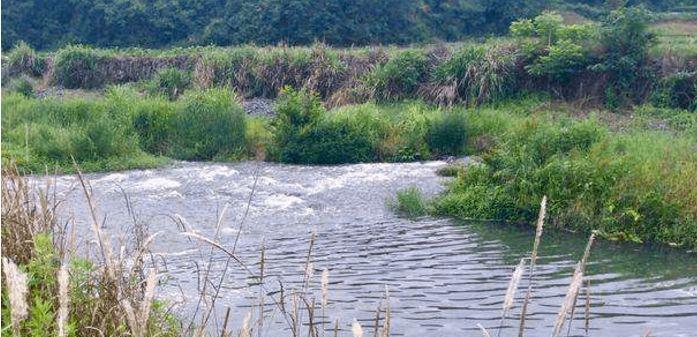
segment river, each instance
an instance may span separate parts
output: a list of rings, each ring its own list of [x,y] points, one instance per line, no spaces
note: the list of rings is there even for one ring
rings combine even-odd
[[[128,211],[125,195],[129,198],[137,222],[147,223],[149,232],[158,234],[151,248],[164,282],[159,296],[165,298],[183,318],[195,313],[200,271],[206,267],[210,247],[183,235],[175,219],[180,219],[187,229],[213,238],[218,217],[223,211],[219,238],[224,247],[232,247],[242,225],[236,252],[253,269],[258,267],[261,244],[265,247],[265,288],[274,295],[282,281],[287,291],[300,285],[312,231],[317,233],[312,258],[314,274],[310,286],[317,290],[322,269],[329,269],[329,304],[326,311],[327,329],[339,318],[342,335],[350,335],[350,323],[355,317],[371,336],[376,307],[383,298],[386,284],[389,288],[393,336],[480,336],[477,322],[495,332],[499,325],[502,302],[513,267],[531,250],[534,233],[533,228],[478,222],[464,222],[426,217],[415,221],[399,218],[385,206],[385,200],[402,187],[417,186],[428,195],[438,194],[447,178],[438,177],[434,171],[445,163],[364,164],[320,167],[245,162],[230,164],[180,163],[158,169],[88,175],[105,228],[115,242],[128,242],[135,217]],[[615,243],[599,240],[593,249],[587,271],[591,284],[590,336],[598,337],[641,336],[649,328],[652,336],[694,336],[697,329],[697,259],[695,255],[664,248]],[[533,301],[528,309],[527,336],[549,336],[576,261],[580,258],[586,242],[585,236],[548,230],[543,235]],[[222,277],[226,255],[216,250],[210,263],[214,283],[223,278],[214,325],[219,325],[225,308],[231,307],[231,324],[237,328],[247,312],[259,303],[259,286],[238,266],[233,264]],[[86,202],[73,176],[57,176],[56,183],[59,198],[65,200],[59,212],[64,220],[73,218],[82,238],[90,238]],[[267,298],[265,336],[289,335],[279,315]],[[583,290],[571,335],[584,336],[583,305],[585,299]],[[517,318],[507,320],[500,336],[517,336]],[[518,316],[521,296],[519,292],[511,316]]]

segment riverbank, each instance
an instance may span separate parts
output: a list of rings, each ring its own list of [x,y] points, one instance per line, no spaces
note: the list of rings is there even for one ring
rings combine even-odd
[[[37,100],[10,94],[3,98],[3,161],[14,161],[24,170],[36,172],[71,172],[74,158],[80,166],[92,171],[160,166],[172,159],[226,161],[252,159],[301,164],[342,164],[346,163],[418,161],[451,156],[476,155],[482,157],[482,163],[451,172],[457,176],[444,195],[431,203],[434,214],[458,217],[530,222],[535,216],[536,204],[544,194],[550,198],[549,215],[552,226],[583,232],[598,230],[605,238],[641,242],[655,242],[694,249],[697,245],[697,194],[690,182],[697,181],[697,119],[693,112],[641,106],[624,113],[587,110],[533,96],[468,109],[461,106],[445,108],[417,101],[384,104],[370,103],[325,109],[317,97],[301,91],[288,90],[276,103],[276,117],[247,116],[231,91],[216,89],[186,94],[176,101],[139,96],[129,88],[115,87],[102,98],[92,99]]]

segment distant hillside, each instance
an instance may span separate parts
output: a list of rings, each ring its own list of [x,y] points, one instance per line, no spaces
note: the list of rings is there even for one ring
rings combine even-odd
[[[546,9],[567,9],[584,17],[592,18],[603,15],[607,9],[623,4],[630,5],[643,4],[655,11],[688,11],[694,8],[695,0],[551,0],[298,0],[17,0],[5,0],[2,7],[2,48],[6,50],[21,40],[40,50],[53,49],[69,43],[79,43],[102,47],[123,47],[134,46],[155,48],[164,46],[223,45],[250,43],[262,45],[285,43],[293,45],[308,44],[317,41],[339,46],[375,44],[403,44],[436,40],[453,41],[470,37],[505,33],[511,21],[524,17],[531,17]]]

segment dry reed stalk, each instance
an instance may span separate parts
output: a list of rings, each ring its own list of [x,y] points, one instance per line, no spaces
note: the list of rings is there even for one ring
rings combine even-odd
[[[361,326],[358,321],[354,318],[352,325],[352,329],[353,337],[363,337],[364,335],[363,330]]]
[[[223,325],[222,325],[220,337],[227,337],[228,335],[227,331],[227,327],[229,320],[230,311],[231,311],[230,307],[228,305],[224,318]]]
[[[335,320],[334,331],[334,337],[338,337],[339,331],[339,320],[337,319]]]
[[[592,245],[595,239],[595,233],[592,233],[590,237],[585,250],[582,258],[580,262],[581,274],[585,273],[585,269]],[[570,309],[571,311],[569,317],[569,324],[568,328],[567,335],[570,335],[571,325],[575,312],[578,296],[578,290],[573,300],[573,303]]]
[[[264,293],[263,289],[264,283],[264,278],[265,256],[265,247],[263,241],[262,242],[260,252],[259,290],[259,309],[258,326],[257,331],[259,337],[261,337],[263,327],[264,319]]]
[[[248,312],[245,317],[239,334],[239,337],[251,337],[250,327],[249,325],[251,317],[251,312]]]
[[[67,337],[66,326],[67,320],[69,312],[69,293],[68,295],[69,287],[69,279],[68,264],[62,264],[57,276],[59,292],[58,296],[59,300],[59,306],[57,322],[58,332],[58,337]]]
[[[381,337],[389,337],[390,333],[391,325],[391,308],[389,298],[389,290],[387,284],[385,287],[385,303],[386,301],[385,315]]]
[[[27,318],[28,314],[28,305],[26,297],[28,292],[27,275],[19,269],[17,265],[13,261],[8,258],[2,257],[2,267],[5,277],[5,284],[7,289],[9,302],[10,302],[10,317],[13,330],[13,335],[16,337],[21,337],[20,322]]]
[[[511,309],[513,305],[515,294],[522,277],[524,270],[525,264],[525,260],[526,259],[522,258],[519,263],[514,270],[510,281],[508,285],[507,291],[504,299],[503,306],[503,317],[505,318],[507,311]]]
[[[545,194],[541,201],[540,208],[536,225],[536,232],[533,247],[531,254],[528,281],[528,288],[521,309],[521,313],[518,337],[523,337],[525,328],[526,321],[527,307],[532,297],[534,278],[534,271],[536,263],[539,246],[541,242],[541,237],[543,232],[544,222],[546,215],[547,198]]]
[[[381,304],[379,301],[377,308],[376,307],[376,312],[374,324],[374,332],[373,337],[378,337],[379,327],[380,316],[381,308]]]
[[[485,327],[480,324],[477,324],[477,325],[480,329],[482,333],[483,337],[491,337],[491,335]]]
[[[596,234],[592,233],[589,239],[581,261],[578,263],[573,275],[572,280],[561,308],[554,326],[553,337],[558,337],[566,319],[567,313],[569,316],[569,325],[571,325],[574,311],[580,288],[582,285],[583,276],[585,269]]]
[[[522,278],[525,266],[525,258],[521,258],[519,263],[514,270],[508,285],[506,293],[504,298],[502,310],[502,315],[497,334],[499,337],[506,318],[508,312],[513,306],[514,301],[516,292],[519,284]]]
[[[580,288],[582,284],[583,273],[581,267],[581,263],[579,262],[576,267],[573,276],[565,297],[564,301],[563,301],[559,312],[555,321],[554,328],[552,333],[552,337],[558,337],[560,334],[566,320],[567,315],[570,314],[572,307],[577,296]]]
[[[586,286],[585,301],[584,323],[585,336],[589,336],[590,320],[590,311],[591,303],[590,292],[591,280],[587,280]]]
[[[326,268],[324,268],[321,277],[321,293],[322,297],[321,301],[322,319],[322,331],[323,337],[325,334],[325,329],[324,325],[325,321],[325,311],[327,307],[328,303],[328,296],[329,274],[329,270]]]

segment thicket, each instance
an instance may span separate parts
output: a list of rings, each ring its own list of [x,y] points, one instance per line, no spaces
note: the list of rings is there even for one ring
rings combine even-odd
[[[683,116],[682,121],[691,121],[672,131],[646,130],[646,125],[639,123],[621,132],[613,132],[595,117],[581,120],[567,117],[560,111],[539,111],[533,114],[527,109],[481,109],[476,113],[466,114],[470,144],[474,150],[482,138],[489,144],[479,152],[484,162],[453,170],[456,177],[443,196],[432,202],[437,214],[468,218],[505,220],[517,222],[532,222],[536,215],[537,203],[544,194],[550,199],[548,209],[553,226],[578,231],[598,230],[605,238],[647,242],[659,242],[693,248],[697,246],[697,225],[696,192],[689,182],[697,180],[697,157],[694,151],[696,125],[692,113],[672,111],[668,113]],[[651,113],[640,113],[645,117]]]
[[[164,162],[163,156],[178,159],[195,160],[228,159],[238,158],[245,155],[245,115],[233,92],[221,88],[192,92],[173,103],[164,97],[141,98],[135,91],[122,87],[114,87],[109,90],[103,99],[31,99],[19,94],[6,93],[2,99],[3,149],[3,160],[11,158],[22,168],[37,172],[57,166],[70,171],[73,159],[82,164],[86,170],[102,170],[152,166]]]
[[[40,56],[26,45],[20,45],[9,56],[4,71],[12,77],[19,74],[32,75],[39,64],[50,63],[43,75],[50,83],[68,88],[96,89],[110,85],[137,82],[142,91],[152,94],[166,94],[172,100],[189,88],[231,87],[243,97],[276,97],[284,86],[317,92],[322,100],[333,106],[370,101],[393,101],[407,98],[417,98],[447,106],[455,104],[478,105],[503,99],[522,91],[546,92],[556,98],[601,104],[617,109],[649,101],[662,106],[676,108],[694,108],[696,63],[689,56],[679,57],[671,53],[658,56],[651,54],[657,40],[648,26],[650,18],[645,10],[632,7],[613,11],[599,23],[564,24],[561,14],[546,12],[534,18],[515,21],[510,26],[511,39],[491,39],[486,43],[437,45],[421,48],[365,48],[335,49],[319,44],[308,47],[274,47],[194,48],[157,51],[149,50],[106,50],[74,45],[60,49],[54,54]]]
[[[278,114],[272,122],[273,146],[271,152],[271,159],[289,163],[320,164],[331,164],[378,161],[406,161],[432,158],[438,156],[463,154],[466,137],[464,131],[464,117],[458,112],[449,112],[420,103],[401,103],[384,106],[379,106],[371,103],[344,107],[329,111],[324,108],[317,96],[305,91],[296,91],[286,88],[277,105]]]

